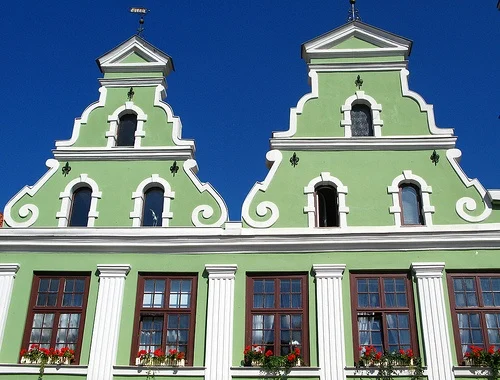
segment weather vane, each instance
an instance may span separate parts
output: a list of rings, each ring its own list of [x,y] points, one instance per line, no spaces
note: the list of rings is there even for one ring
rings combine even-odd
[[[130,13],[136,13],[141,15],[139,22],[139,27],[137,30],[137,35],[142,37],[142,34],[144,30],[143,24],[144,26],[144,17],[150,10],[146,8],[142,7],[131,7],[130,9]]]
[[[348,22],[355,21],[361,21],[361,18],[360,18],[358,9],[355,6],[356,0],[349,0],[351,5],[351,7],[349,11]]]

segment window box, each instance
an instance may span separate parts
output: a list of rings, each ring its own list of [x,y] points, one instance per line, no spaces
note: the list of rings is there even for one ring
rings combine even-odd
[[[161,361],[154,360],[156,359],[154,358],[136,358],[136,363],[134,363],[138,366],[161,366],[180,367],[184,367],[185,365],[185,359],[171,359],[167,358]]]

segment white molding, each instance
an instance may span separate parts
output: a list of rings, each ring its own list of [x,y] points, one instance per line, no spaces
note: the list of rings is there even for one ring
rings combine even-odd
[[[27,218],[31,214],[30,218],[28,220],[21,222],[17,222],[12,218],[11,209],[25,194],[32,198],[48,180],[55,174],[59,167],[59,162],[54,159],[48,159],[45,164],[49,170],[36,182],[34,186],[25,186],[12,198],[6,203],[4,210],[4,223],[10,227],[17,228],[24,228],[32,226],[38,218],[39,214],[39,210],[37,206],[33,204],[27,204],[20,207],[18,213],[21,218]]]
[[[77,235],[74,228],[41,228],[19,229],[6,228],[0,229],[0,252],[17,252],[21,255],[34,250],[57,256],[81,252],[96,252],[144,254],[148,253],[159,254],[169,253],[174,254],[202,254],[206,253],[235,254],[233,252],[263,254],[276,252],[281,253],[314,252],[371,252],[390,251],[394,252],[443,250],[458,251],[475,249],[480,250],[498,249],[500,245],[500,223],[488,223],[484,224],[463,224],[420,226],[409,228],[401,228],[394,226],[379,226],[367,227],[349,226],[345,228],[285,228],[257,229],[244,227],[220,228],[205,227],[193,228],[178,227],[160,228],[80,228]]]
[[[168,376],[183,377],[200,377],[202,378],[205,374],[205,367],[166,367],[160,366],[153,369],[154,375],[160,377]],[[148,377],[148,370],[147,366],[114,366],[113,375],[116,376],[125,376],[129,377],[134,376]],[[153,377],[150,374],[149,378]]]
[[[459,149],[451,149],[446,152],[446,157],[464,185],[468,188],[473,186],[479,194],[483,200],[485,209],[479,216],[472,216],[467,214],[466,210],[470,211],[474,211],[478,208],[475,200],[469,197],[463,197],[458,200],[455,207],[457,213],[463,220],[474,223],[481,222],[487,219],[492,214],[492,208],[491,199],[487,194],[486,190],[481,184],[478,179],[469,179],[459,164],[462,153]]]
[[[328,380],[345,379],[344,369],[346,365],[345,348],[345,341],[343,317],[342,277],[346,266],[345,264],[314,264],[313,269],[316,280],[317,308],[318,330],[318,352],[320,372],[320,380]]]
[[[388,136],[375,138],[371,137],[363,137],[347,138],[343,137],[337,138],[298,138],[294,139],[276,138],[270,139],[270,145],[271,149],[301,151],[383,151],[390,150],[405,151],[441,149],[450,149],[455,147],[457,137],[445,137],[433,135],[426,135],[424,136]]]
[[[500,190],[498,189],[489,189],[491,190],[487,190],[487,195],[488,193],[489,198],[492,202],[499,201],[500,201]]]
[[[99,189],[97,183],[86,174],[82,173],[76,178],[69,182],[64,191],[60,193],[59,197],[61,200],[61,209],[56,213],[56,217],[58,220],[58,227],[67,227],[69,222],[72,200],[74,191],[86,184],[92,189],[91,197],[91,202],[88,217],[87,227],[94,227],[95,221],[98,217],[99,213],[97,210],[97,201],[102,197],[102,193]]]
[[[87,366],[67,365],[46,365],[44,371],[45,375],[51,375],[55,374],[60,375],[87,375]],[[40,364],[0,364],[0,374],[39,374],[40,368]]]
[[[359,368],[351,367],[346,367],[345,372],[347,379],[355,378],[354,379],[372,378],[377,378],[378,373],[379,371],[378,367],[372,366],[374,367],[363,367]],[[399,377],[410,378],[413,372],[407,369],[395,369],[394,377]],[[428,376],[428,372],[425,368],[423,372],[423,377]]]
[[[172,161],[176,160],[183,161],[193,158],[193,149],[183,146],[179,147],[175,146],[163,147],[157,147],[150,146],[137,148],[131,147],[113,147],[112,149],[106,148],[66,148],[53,150],[54,157],[60,161],[113,161],[134,161],[155,160]]]
[[[289,137],[293,137],[295,135],[297,128],[297,119],[298,115],[302,114],[305,105],[307,101],[318,98],[319,85],[318,80],[318,72],[315,70],[310,70],[308,74],[310,78],[311,88],[311,92],[301,97],[301,98],[298,102],[296,107],[290,109],[289,129],[286,131],[273,132],[272,135],[273,138]]]
[[[266,192],[272,180],[282,161],[283,156],[281,152],[277,150],[272,150],[267,152],[266,157],[268,164],[272,165],[269,170],[268,174],[263,182],[256,182],[244,200],[242,207],[242,218],[250,227],[259,228],[267,228],[272,226],[279,219],[279,210],[276,204],[270,201],[264,201],[259,203],[256,207],[256,212],[259,217],[263,217],[267,215],[268,211],[270,212],[269,218],[265,221],[255,221],[250,215],[250,207],[254,198],[258,192]]]
[[[101,86],[112,87],[116,88],[117,87],[149,87],[154,86],[161,85],[166,88],[166,82],[164,77],[144,77],[142,78],[100,78],[98,79]]]
[[[12,293],[14,282],[15,277],[21,265],[17,263],[0,263],[0,350],[1,350],[8,314],[9,307],[11,302]]]
[[[80,118],[75,118],[72,135],[69,140],[60,140],[55,142],[56,149],[60,147],[66,147],[73,146],[77,140],[79,136],[80,131],[82,124],[86,124],[88,122],[88,118],[91,112],[100,107],[104,107],[106,100],[107,92],[107,88],[101,86],[98,91],[100,92],[100,96],[98,101],[91,104],[85,109]]]
[[[406,183],[414,184],[419,187],[422,204],[422,212],[424,219],[424,226],[433,226],[432,215],[435,211],[435,207],[430,204],[430,195],[432,192],[432,187],[427,185],[426,181],[421,177],[413,174],[411,170],[403,170],[402,174],[396,177],[388,188],[388,194],[392,194],[392,205],[389,209],[389,212],[394,215],[394,223],[397,227],[401,227],[401,218],[400,185]]]
[[[311,180],[304,189],[304,193],[307,197],[307,204],[304,208],[304,211],[307,215],[308,223],[308,227],[312,228],[316,227],[316,211],[314,195],[316,187],[319,185],[331,185],[336,188],[338,203],[339,227],[343,228],[347,227],[347,215],[349,212],[349,208],[346,204],[346,196],[348,193],[348,187],[343,185],[343,184],[338,178],[331,176],[329,172],[322,172],[319,176]]]
[[[349,72],[372,71],[399,71],[408,67],[408,61],[404,60],[405,61],[381,62],[354,62],[332,63],[308,63],[308,70],[315,70],[318,72]]]
[[[210,183],[202,183],[196,175],[198,168],[196,161],[193,158],[184,162],[183,169],[188,177],[200,193],[207,192],[211,195],[218,205],[221,213],[219,219],[212,223],[206,223],[205,221],[211,218],[214,214],[213,208],[209,205],[199,205],[192,211],[191,220],[195,227],[221,227],[228,219],[228,210],[224,201],[218,192],[214,189]],[[200,213],[204,220],[200,220]]]
[[[99,272],[99,286],[93,331],[91,343],[87,380],[113,380],[113,367],[116,363],[116,359],[124,290],[125,284],[125,279],[131,268],[129,264],[107,264],[105,265],[96,265]]]
[[[276,379],[276,377],[270,377],[259,367],[231,367],[230,374],[233,378],[255,378],[260,380],[269,378],[270,379]],[[288,373],[287,371],[286,377],[287,379],[296,378],[298,379],[303,378],[311,379],[320,376],[320,368],[308,367],[292,367]]]
[[[373,137],[377,138],[382,136],[381,133],[383,122],[380,118],[380,114],[382,111],[382,105],[377,103],[373,97],[366,95],[364,91],[355,91],[355,94],[347,98],[345,102],[341,107],[341,111],[343,115],[341,122],[341,127],[344,127],[344,137],[349,138],[353,137],[351,128],[352,126],[351,114],[352,106],[358,104],[362,104],[367,106],[371,109],[372,119]]]
[[[454,376],[460,378],[472,378],[476,379],[481,378],[485,378],[489,379],[491,375],[491,370],[486,367],[481,367],[459,366],[454,366],[453,369]]]
[[[434,116],[433,105],[427,104],[421,95],[409,89],[408,81],[409,71],[406,69],[401,69],[400,76],[403,96],[408,97],[416,101],[419,106],[421,111],[427,113],[427,118],[428,122],[429,130],[431,134],[444,135],[453,135],[454,131],[452,128],[440,128],[436,125]]]
[[[132,198],[134,201],[134,210],[130,213],[130,217],[132,220],[132,227],[142,227],[142,220],[144,212],[144,197],[145,193],[149,188],[157,186],[161,187],[163,189],[164,193],[163,211],[161,217],[161,227],[168,227],[169,223],[169,220],[173,218],[173,214],[170,210],[170,201],[175,198],[175,192],[171,190],[170,184],[164,179],[157,174],[152,174],[151,177],[144,179],[138,186],[135,192],[132,193]]]
[[[195,148],[195,144],[193,140],[182,139],[182,124],[180,119],[178,116],[174,116],[173,111],[169,104],[168,104],[162,100],[162,95],[165,94],[165,89],[161,84],[156,87],[154,98],[154,106],[158,107],[164,110],[167,116],[167,121],[172,124],[172,139],[175,145],[180,146],[188,146],[194,152]]]
[[[420,313],[425,351],[426,355],[427,372],[429,380],[454,380],[454,376],[452,368],[452,361],[451,348],[444,295],[442,274],[445,266],[443,262],[416,262],[411,265],[417,284],[420,308]]]
[[[105,135],[107,139],[107,149],[114,148],[116,145],[119,125],[119,121],[122,116],[126,114],[135,114],[137,118],[136,130],[135,133],[134,148],[138,148],[141,147],[141,142],[142,138],[146,136],[144,129],[144,124],[147,120],[147,116],[140,107],[136,106],[132,101],[126,101],[125,104],[117,108],[112,114],[108,116],[109,128]]]
[[[233,350],[232,346],[233,338],[234,298],[235,275],[237,268],[236,264],[208,264],[204,266],[208,274],[208,291],[206,327],[205,360],[206,371],[205,376],[205,380],[231,380],[230,370]]]

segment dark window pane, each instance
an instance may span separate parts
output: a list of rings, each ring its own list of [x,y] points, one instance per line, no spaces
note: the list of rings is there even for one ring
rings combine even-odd
[[[420,195],[418,190],[414,186],[410,185],[403,185],[401,188],[401,201],[403,221],[403,225],[409,225],[422,224],[422,220],[420,206]]]
[[[371,111],[370,107],[363,104],[356,104],[352,106],[351,113],[351,134],[353,137],[360,136],[373,136],[373,128]]]
[[[339,222],[338,199],[337,192],[335,188],[331,186],[320,186],[316,188],[317,208],[318,227],[339,227]]]
[[[143,226],[160,227],[162,226],[162,217],[164,201],[164,190],[158,187],[153,187],[146,191],[144,195],[144,206],[142,224]]]
[[[92,189],[86,187],[82,187],[73,192],[72,204],[68,226],[86,227],[88,223],[88,215],[90,210]]]
[[[117,139],[116,146],[134,146],[135,139],[135,135],[137,124],[137,115],[133,114],[126,114],[121,116],[119,122],[117,134]]]

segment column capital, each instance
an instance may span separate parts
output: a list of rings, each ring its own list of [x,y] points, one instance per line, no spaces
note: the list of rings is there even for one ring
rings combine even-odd
[[[441,278],[445,266],[445,262],[416,262],[411,264],[412,270],[417,278]]]
[[[20,264],[16,263],[3,263],[1,264],[0,265],[0,276],[12,275],[13,276],[17,273],[20,267]]]
[[[99,272],[99,276],[100,278],[107,277],[126,277],[132,267],[128,264],[99,264],[98,263],[97,268]]]
[[[344,264],[314,264],[313,269],[316,278],[342,278],[346,265]]]
[[[237,270],[237,264],[206,264],[205,269],[211,279],[222,279],[224,278],[229,279],[233,279]]]

